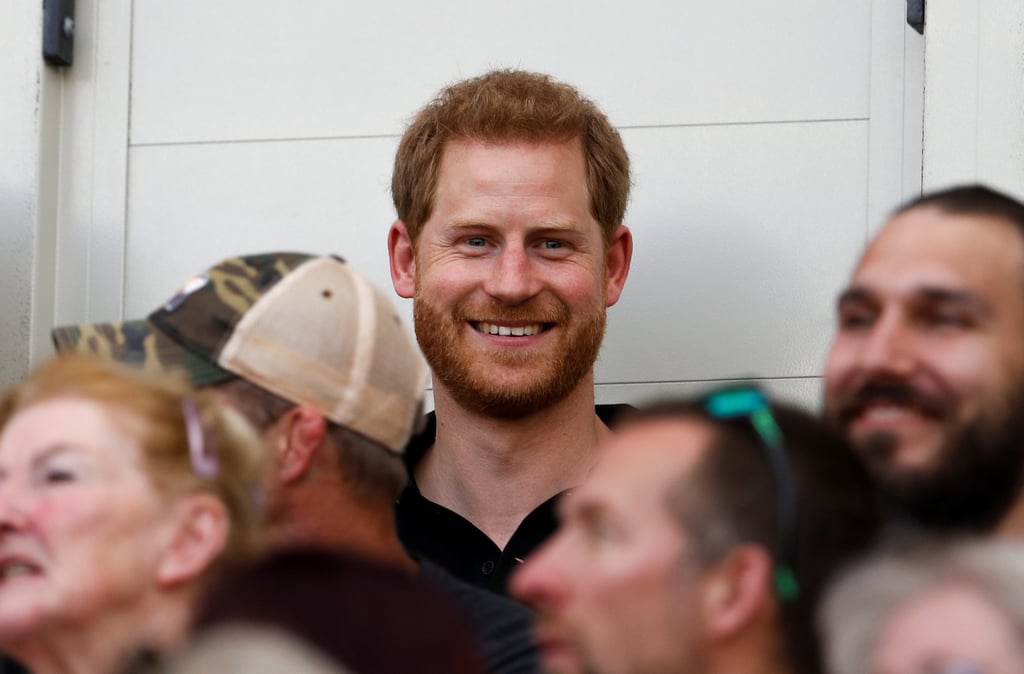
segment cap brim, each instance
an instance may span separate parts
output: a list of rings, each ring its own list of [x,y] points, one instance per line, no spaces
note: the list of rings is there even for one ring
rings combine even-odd
[[[52,330],[51,334],[57,352],[77,351],[95,354],[105,359],[128,364],[148,371],[159,372],[183,370],[196,388],[211,385],[236,377],[232,373],[172,340],[147,320],[132,321],[98,324],[85,324],[59,327]]]

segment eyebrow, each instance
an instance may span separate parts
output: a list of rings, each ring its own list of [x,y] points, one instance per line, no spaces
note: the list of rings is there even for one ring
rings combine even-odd
[[[978,312],[986,314],[991,313],[991,307],[989,303],[974,293],[968,290],[926,286],[913,291],[912,298],[916,301],[923,301],[934,304],[954,304],[967,306]],[[862,286],[852,286],[841,292],[837,300],[837,308],[841,308],[845,305],[851,303],[874,303],[878,302],[876,293]]]
[[[542,222],[535,226],[532,226],[528,229],[539,231],[551,230],[552,231],[575,231],[578,227],[577,221],[573,220],[549,220]],[[456,229],[492,228],[501,226],[481,219],[469,218],[450,221],[447,226]]]
[[[588,502],[584,495],[583,500],[574,493],[564,493],[557,501],[555,505],[555,514],[557,519],[562,523],[571,514],[578,514],[582,508],[587,507]]]
[[[557,507],[557,515],[560,523],[564,523],[570,514],[574,520],[584,522],[592,521],[607,511],[606,505],[587,497],[572,503],[566,505],[568,497],[560,500]]]
[[[78,446],[64,442],[58,442],[48,446],[30,460],[30,469],[35,469],[42,464],[54,457],[63,453],[80,449]],[[0,477],[6,476],[8,471],[5,467],[0,467]]]
[[[876,294],[861,286],[851,286],[841,292],[837,299],[836,304],[837,308],[841,308],[843,305],[851,303],[868,303],[876,301]]]

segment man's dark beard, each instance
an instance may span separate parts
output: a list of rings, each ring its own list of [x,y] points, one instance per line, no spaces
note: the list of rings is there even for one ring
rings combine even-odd
[[[909,472],[892,470],[888,460],[895,449],[896,438],[888,433],[880,432],[867,437],[858,448],[881,486],[884,495],[898,511],[910,517],[918,524],[934,532],[978,534],[988,533],[997,525],[1019,496],[1024,482],[1024,382],[1020,382],[1010,393],[1004,419],[978,418],[949,436],[931,470]]]

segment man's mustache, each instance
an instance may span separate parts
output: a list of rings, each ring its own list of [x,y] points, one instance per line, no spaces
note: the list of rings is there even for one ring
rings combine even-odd
[[[885,404],[914,408],[925,416],[936,417],[946,416],[950,411],[952,406],[947,398],[923,392],[902,380],[888,380],[883,382],[877,381],[869,381],[841,401],[837,410],[838,421],[845,424],[872,405]]]

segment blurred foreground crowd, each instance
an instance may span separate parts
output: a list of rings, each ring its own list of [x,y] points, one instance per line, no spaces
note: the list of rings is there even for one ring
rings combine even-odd
[[[391,182],[397,217],[387,237],[394,291],[413,300],[415,342],[386,295],[338,256],[275,251],[226,259],[191,279],[143,320],[55,328],[57,354],[0,398],[0,649],[4,671],[87,674],[228,672],[492,674],[1007,674],[1024,672],[1024,275],[1024,204],[983,186],[969,185],[924,195],[900,207],[865,249],[836,305],[837,325],[824,373],[825,409],[820,418],[777,402],[756,386],[733,386],[640,406],[595,405],[593,368],[604,336],[606,309],[617,302],[629,276],[633,237],[623,222],[631,183],[629,159],[618,133],[595,104],[567,85],[536,73],[502,69],[446,87],[415,116],[400,141]],[[424,414],[424,394],[431,374],[434,412]]]

